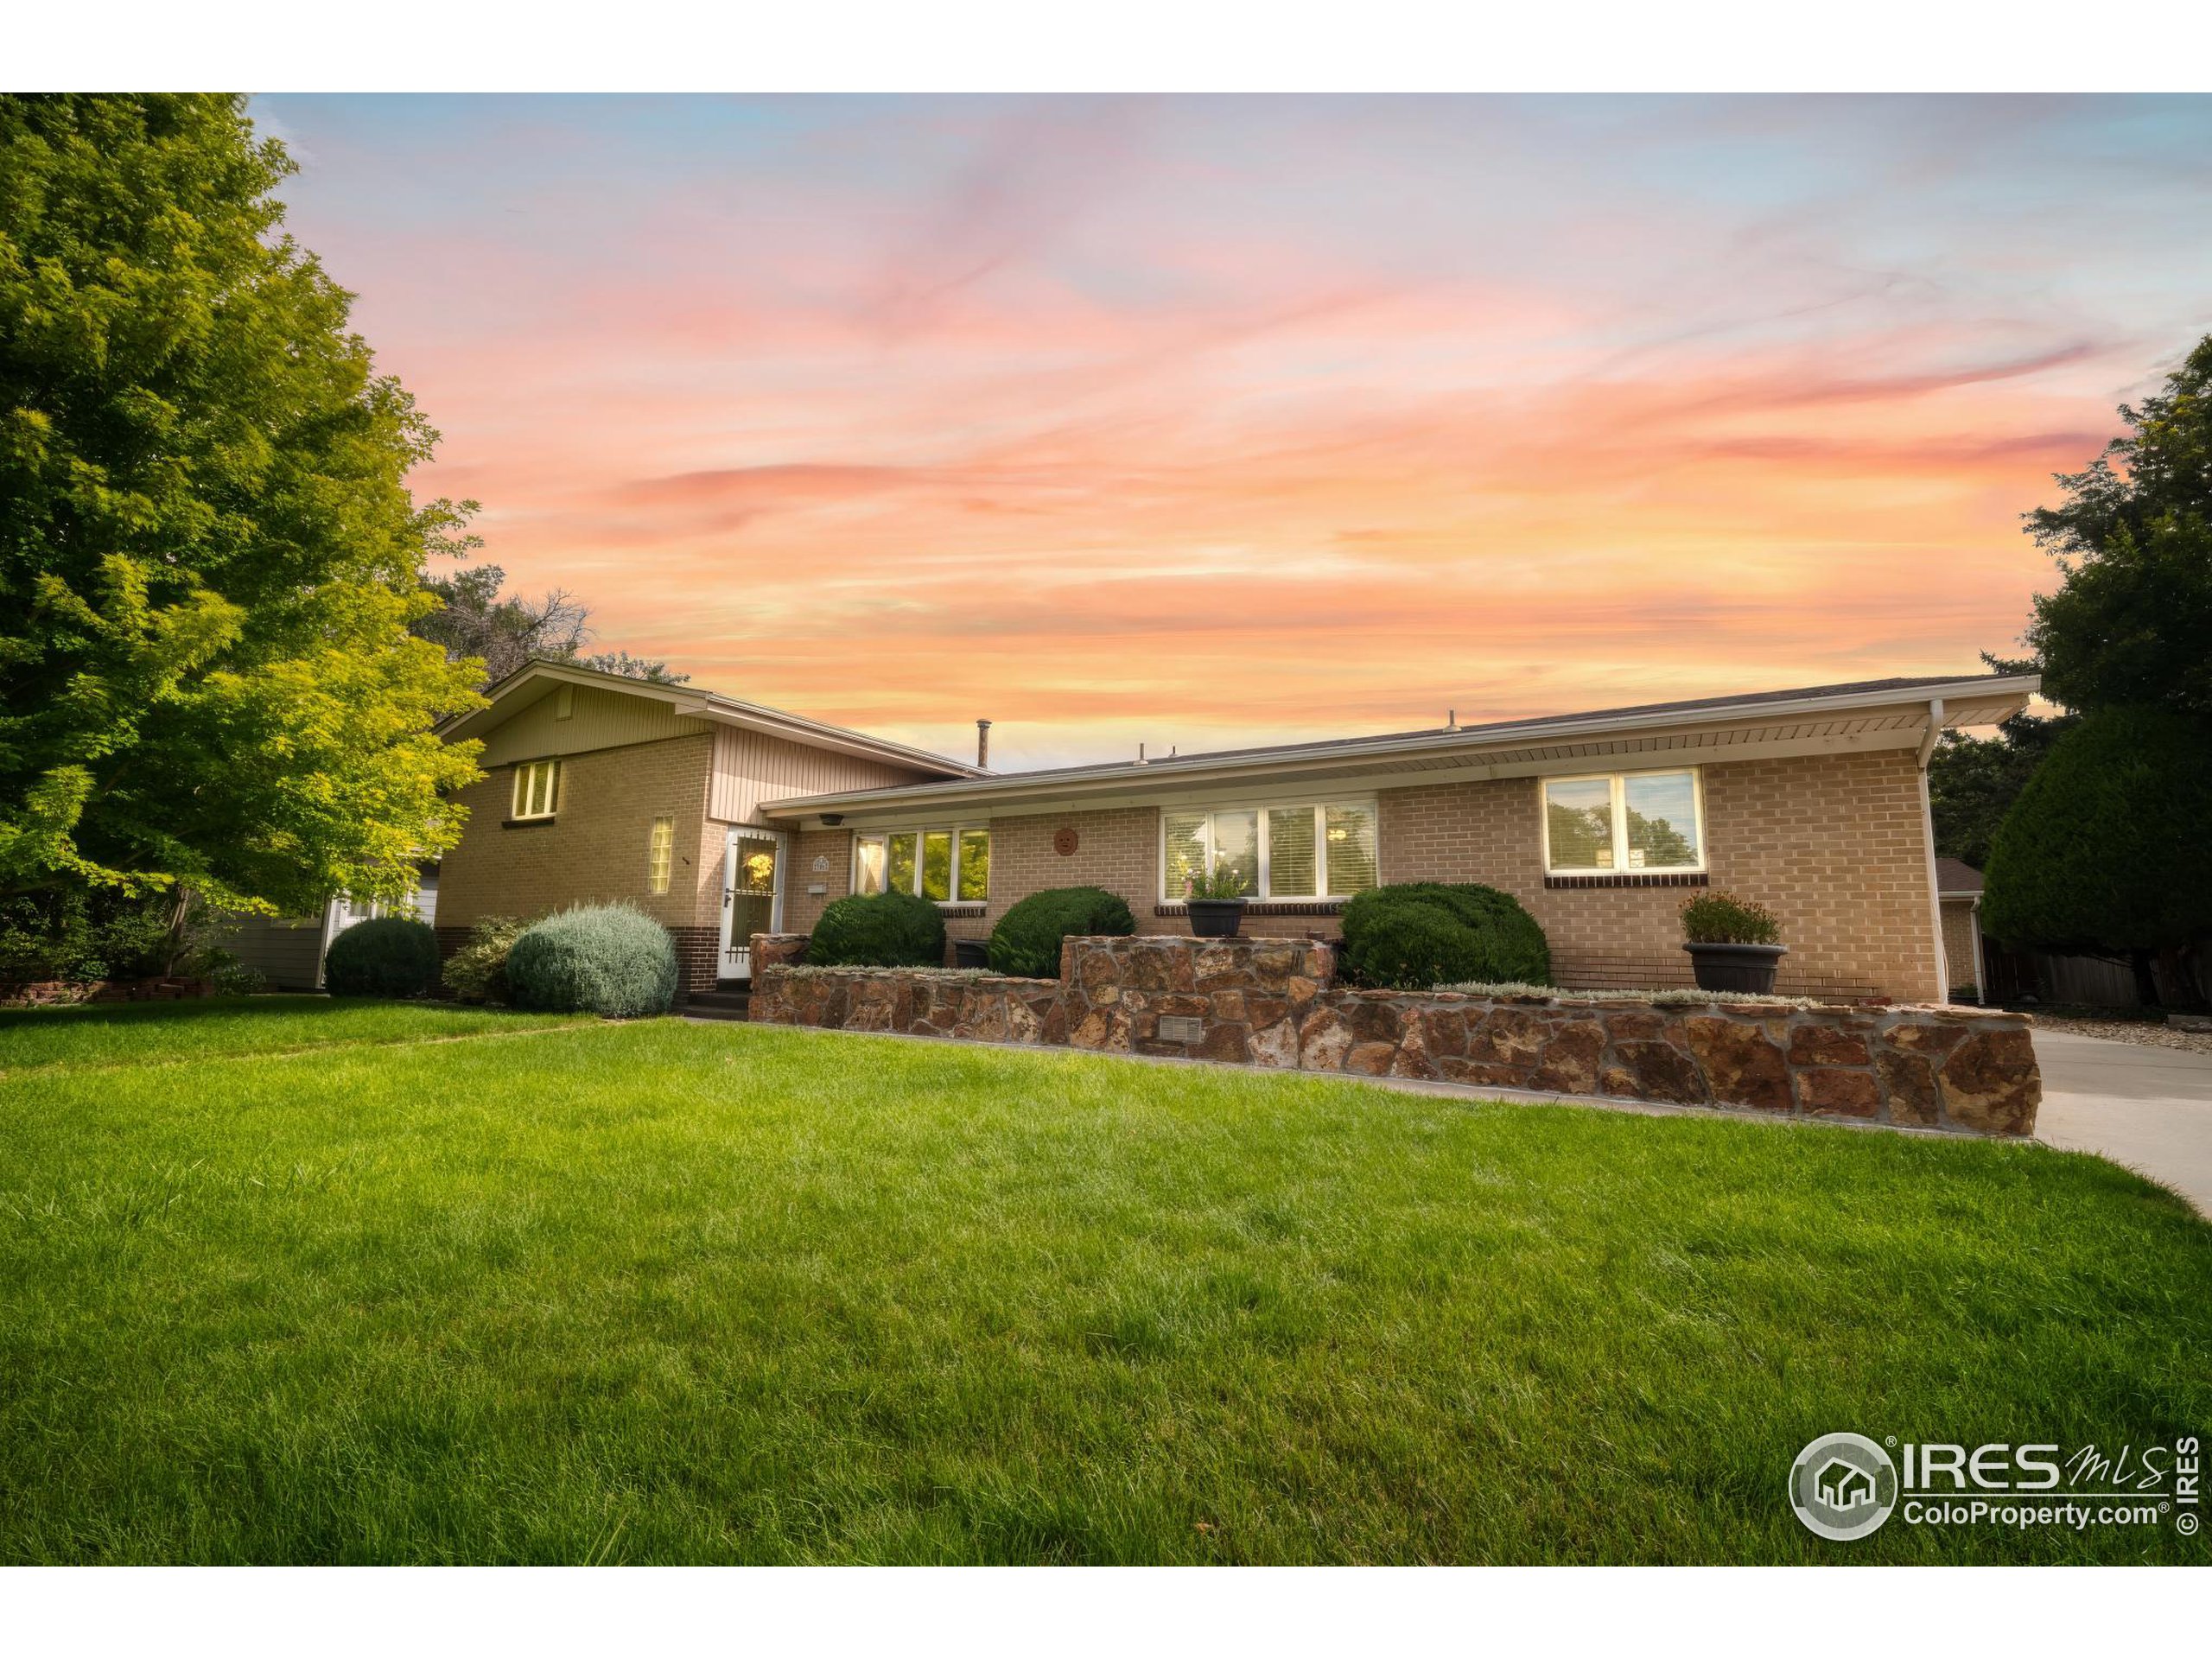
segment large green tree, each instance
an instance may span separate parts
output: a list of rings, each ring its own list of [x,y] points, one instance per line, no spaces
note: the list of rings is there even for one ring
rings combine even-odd
[[[2078,721],[2072,715],[2045,716],[2023,712],[2000,724],[1994,737],[1975,738],[1955,732],[1947,733],[1931,759],[1929,771],[1930,805],[1937,852],[1986,871],[1996,832],[2015,800],[2055,743]]]
[[[2063,501],[2028,514],[2028,529],[2057,559],[2063,580],[2053,593],[2037,598],[2026,638],[2048,696],[2081,716],[2076,728],[2006,732],[2001,753],[1952,747],[1930,792],[1951,797],[1950,831],[1955,839],[1980,787],[1992,803],[2008,788],[2016,794],[1991,842],[1984,914],[1991,932],[2009,944],[2127,958],[2145,1003],[2159,1000],[2150,963],[2161,955],[2185,997],[2197,1000],[2196,958],[2212,931],[2212,891],[2204,877],[2204,826],[2212,810],[2212,336],[2206,337],[2140,407],[2120,407],[2126,430],[2083,472],[2059,476]],[[2031,750],[2060,733],[2038,766]]]
[[[439,718],[476,705],[478,670],[410,632],[436,603],[421,580],[425,554],[454,549],[463,510],[410,499],[405,475],[431,453],[436,435],[348,324],[350,297],[283,230],[277,186],[293,168],[279,144],[255,136],[240,98],[227,96],[0,96],[0,897],[79,887],[145,895],[196,890],[218,901],[307,907],[336,889],[382,897],[405,890],[410,861],[453,845],[461,825],[441,794],[477,775],[471,747],[443,745],[430,730]]]
[[[2159,1001],[2151,962],[2164,953],[2188,991],[2185,950],[2212,931],[2212,869],[2204,858],[2205,825],[2212,821],[2212,748],[2202,724],[2185,715],[2150,709],[2120,707],[2088,716],[2058,741],[2023,791],[1994,838],[1982,915],[1989,933],[2011,946],[2125,957],[2133,967],[2139,995],[2147,1006]]]
[[[2064,578],[2055,593],[2037,598],[2026,639],[2043,670],[2046,696],[2082,714],[2122,706],[2159,707],[2212,722],[2212,335],[2198,342],[2157,395],[2119,411],[2127,429],[2083,472],[2058,478],[2066,499],[2028,515],[2030,531],[2058,560]]]

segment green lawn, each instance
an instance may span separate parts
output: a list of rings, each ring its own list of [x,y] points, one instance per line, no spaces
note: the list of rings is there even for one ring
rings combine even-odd
[[[1799,1446],[1835,1428],[1916,1440],[2145,1443],[2212,1422],[2212,1231],[2162,1191],[2098,1160],[2038,1148],[1718,1120],[1479,1104],[1315,1079],[671,1020],[527,1030],[511,1015],[278,1004],[27,1016],[0,1029],[0,1560],[162,1561],[1323,1561],[2205,1560],[2171,1527],[2099,1533],[1928,1532],[1897,1520],[1858,1545],[1816,1541],[1788,1510],[1783,1482]]]
[[[335,1000],[316,995],[276,995],[188,1001],[85,1005],[62,1009],[0,1010],[0,1074],[57,1064],[144,1065],[167,1060],[265,1053],[340,1044],[395,1043],[576,1023],[578,1017],[423,1005]]]

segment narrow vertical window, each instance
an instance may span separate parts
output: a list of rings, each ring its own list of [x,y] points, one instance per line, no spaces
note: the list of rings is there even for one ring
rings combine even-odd
[[[861,836],[855,842],[855,892],[864,896],[878,894],[886,890],[886,841],[882,836]]]
[[[990,831],[980,829],[963,829],[958,832],[957,869],[957,899],[964,902],[981,902],[988,899],[989,892]]]
[[[952,871],[952,833],[948,830],[931,830],[923,834],[920,896],[930,900],[942,902],[950,899]]]
[[[662,816],[653,820],[649,837],[648,862],[648,889],[652,895],[666,894],[670,889],[672,861],[673,836],[673,818]]]
[[[1207,816],[1205,812],[1167,812],[1164,814],[1164,896],[1176,902],[1186,898],[1192,879],[1205,872],[1207,862]]]
[[[887,887],[893,891],[912,893],[918,892],[918,836],[914,831],[891,834],[887,839]]]
[[[1363,806],[1345,807],[1330,806],[1325,810],[1328,893],[1346,897],[1368,890],[1377,884],[1377,823],[1375,810]]]
[[[1268,861],[1268,892],[1272,898],[1309,898],[1316,896],[1317,866],[1314,809],[1308,807],[1272,808],[1267,813]]]

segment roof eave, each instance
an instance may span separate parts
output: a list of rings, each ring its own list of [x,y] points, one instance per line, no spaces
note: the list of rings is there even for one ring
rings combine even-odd
[[[1471,757],[1540,739],[1554,741],[1674,728],[1726,726],[1751,718],[1770,719],[1831,713],[1925,707],[1966,694],[1977,704],[2013,700],[2022,708],[2040,688],[2039,674],[1982,677],[1874,695],[1854,693],[1775,702],[1747,702],[1691,710],[1657,710],[1635,716],[1566,716],[1488,728],[1478,734],[1446,733],[1285,748],[1227,760],[1192,757],[1035,773],[983,774],[981,779],[780,799],[766,805],[778,817],[896,805],[909,798],[922,801],[1012,798],[1057,790],[1132,784],[1155,785],[1167,780],[1199,783],[1312,766],[1411,755],[1464,753]]]
[[[485,689],[486,705],[438,723],[433,733],[447,741],[463,741],[495,723],[501,702],[534,679],[600,687],[667,702],[681,715],[742,727],[850,755],[946,774],[949,780],[985,778],[992,774],[950,758],[708,690],[650,681],[563,663],[533,660]]]

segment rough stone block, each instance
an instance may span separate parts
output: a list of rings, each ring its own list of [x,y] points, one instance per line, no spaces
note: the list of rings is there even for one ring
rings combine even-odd
[[[1709,1082],[1713,1099],[1720,1103],[1741,1105],[1762,1110],[1788,1111],[1792,1100],[1783,1053],[1758,1024],[1719,1016],[1693,1016],[1685,1022],[1689,1046]]]
[[[1789,1063],[1793,1066],[1866,1066],[1872,1062],[1866,1040],[1862,1033],[1828,1024],[1809,1022],[1795,1025],[1789,1033]]]
[[[1966,1034],[1937,1070],[1937,1080],[1944,1112],[1954,1125],[1987,1134],[2024,1135],[2031,1132],[2040,1100],[2040,1081],[2028,1032],[2023,1028],[2000,1029]]]
[[[1651,1039],[1617,1042],[1614,1052],[1631,1086],[1618,1090],[1608,1084],[1608,1092],[1624,1093],[1642,1099],[1675,1104],[1708,1104],[1713,1100],[1704,1078],[1690,1055],[1668,1040]]]
[[[1800,1108],[1808,1114],[1869,1119],[1878,1116],[1881,1092],[1872,1072],[1817,1065],[1795,1073],[1794,1081]]]
[[[1605,1046],[1605,1032],[1599,1020],[1572,1020],[1556,1027],[1541,1051],[1529,1086],[1541,1090],[1573,1094],[1588,1094],[1596,1091],[1600,1061]]]

